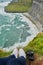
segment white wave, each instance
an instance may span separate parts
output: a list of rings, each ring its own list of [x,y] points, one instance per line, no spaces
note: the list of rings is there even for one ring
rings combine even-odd
[[[9,24],[5,25],[0,26],[0,29],[3,27],[9,26],[10,27],[12,26]]]
[[[1,35],[1,30],[0,33]]]
[[[7,1],[9,2],[0,2],[0,14],[7,15],[12,15],[8,13],[7,14],[4,10],[4,7],[8,5],[11,1]]]
[[[24,27],[24,24],[22,24],[16,27],[18,29]]]
[[[10,1],[6,2],[0,2],[0,6],[4,6],[3,7],[8,5],[10,2]]]
[[[9,28],[5,29],[8,31],[11,29]]]

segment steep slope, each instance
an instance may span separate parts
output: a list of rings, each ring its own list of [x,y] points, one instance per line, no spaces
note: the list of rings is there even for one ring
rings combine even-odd
[[[31,16],[36,20],[34,21],[39,21],[42,25],[43,28],[43,0],[33,0],[33,2],[30,12],[29,12]]]
[[[40,55],[43,55],[43,33],[39,33],[28,45],[24,48],[25,51],[29,50],[33,50],[34,51]]]
[[[31,8],[29,12],[29,13],[33,18],[36,22],[37,24],[39,22],[42,26],[42,32],[43,30],[43,0],[33,0],[33,3]]]

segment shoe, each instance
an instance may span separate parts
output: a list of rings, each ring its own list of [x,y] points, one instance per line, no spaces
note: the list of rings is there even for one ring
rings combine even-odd
[[[20,49],[19,52],[19,57],[24,56],[22,57],[26,58],[26,55],[23,49]]]
[[[18,50],[19,49],[15,48],[12,54],[13,56],[14,54],[17,59],[18,56]]]

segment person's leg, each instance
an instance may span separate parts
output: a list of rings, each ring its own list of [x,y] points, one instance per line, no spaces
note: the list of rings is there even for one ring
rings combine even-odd
[[[20,49],[19,52],[19,58],[18,59],[21,64],[22,65],[26,65],[26,55],[23,49]]]
[[[4,58],[0,58],[0,65],[6,65],[6,63],[7,63],[9,59],[14,58],[16,57],[13,55],[12,55]]]
[[[20,49],[19,52],[19,57],[23,56],[26,60],[26,55],[24,50],[22,49]]]
[[[0,65],[6,65],[9,60],[14,58],[15,59],[17,57],[18,53],[18,49],[14,49],[13,53],[11,53],[13,54],[9,56],[4,58],[0,58]]]
[[[20,49],[19,52],[19,58],[14,59],[14,58],[9,60],[7,64],[8,65],[26,65],[26,55],[23,49]]]
[[[11,55],[14,54],[16,58],[12,58],[8,61],[6,65],[19,65],[17,58],[18,54],[18,50],[16,48],[16,51],[15,49]]]
[[[11,55],[15,55],[16,59],[18,56],[18,49],[16,47]]]
[[[12,58],[14,59],[10,59],[7,63],[6,65],[21,65],[19,61],[19,59],[18,61],[16,57],[16,59]]]
[[[20,64],[21,65],[26,65],[26,59],[22,56],[18,58],[18,60]]]
[[[26,65],[26,59],[22,56],[20,57],[15,59],[13,58],[8,61],[6,65]]]

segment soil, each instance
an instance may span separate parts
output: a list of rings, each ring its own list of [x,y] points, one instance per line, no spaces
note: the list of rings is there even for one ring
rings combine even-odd
[[[38,54],[34,54],[34,61],[31,61],[27,60],[27,65],[43,65],[43,56],[39,56]]]

